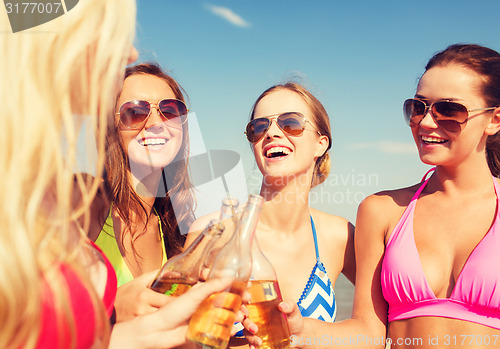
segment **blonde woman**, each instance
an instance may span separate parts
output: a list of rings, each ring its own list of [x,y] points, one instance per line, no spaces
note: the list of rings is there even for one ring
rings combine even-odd
[[[350,280],[354,282],[355,272],[353,237],[353,226],[346,219],[319,211],[309,206],[309,193],[312,188],[322,183],[328,176],[330,168],[329,150],[332,142],[328,114],[319,100],[302,85],[292,82],[272,86],[259,96],[253,106],[250,119],[245,132],[248,140],[251,144],[256,162],[263,176],[263,180],[260,193],[265,199],[256,234],[261,248],[276,270],[283,298],[295,300],[299,306],[303,315],[328,322],[334,322],[336,315],[336,304],[333,290],[336,280],[341,272]]]
[[[0,185],[0,221],[0,348],[67,348],[122,347],[122,340],[130,348],[169,347],[185,343],[184,328],[188,317],[208,294],[225,286],[223,282],[217,282],[198,288],[152,314],[116,325],[111,336],[109,321],[116,292],[116,277],[106,258],[88,242],[89,208],[101,179],[75,175],[77,136],[84,121],[98,136],[88,138],[89,144],[97,139],[98,160],[94,164],[98,173],[102,172],[104,164],[104,137],[108,118],[113,110],[113,102],[121,84],[126,63],[135,60],[137,53],[132,45],[135,19],[135,2],[131,0],[81,0],[68,13],[25,33],[7,34],[10,30],[5,12],[0,13],[0,47],[3,59],[0,69],[0,98],[5,112],[0,130],[0,166],[2,170]]]
[[[311,188],[320,184],[327,178],[330,168],[330,160],[328,152],[331,146],[331,134],[328,114],[319,100],[299,83],[289,82],[284,84],[270,87],[258,97],[252,109],[250,121],[246,128],[246,136],[252,147],[256,162],[263,176],[260,194],[265,198],[255,235],[263,252],[275,268],[283,299],[292,299],[298,304],[302,315],[327,322],[334,322],[336,317],[336,304],[334,292],[334,285],[341,272],[353,283],[355,276],[355,268],[353,234],[354,226],[344,218],[328,214],[310,207],[308,198]],[[192,232],[199,228],[207,221],[208,217],[203,217],[193,224]],[[191,242],[197,234],[188,234],[187,243]]]

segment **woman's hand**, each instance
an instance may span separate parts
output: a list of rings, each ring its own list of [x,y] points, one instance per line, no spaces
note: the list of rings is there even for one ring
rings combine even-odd
[[[171,297],[165,295],[152,290],[148,287],[151,283],[158,272],[157,270],[142,275],[123,285],[118,288],[115,304],[115,306],[117,317],[117,322],[119,322],[133,319],[137,316],[151,313],[157,310],[171,301]]]
[[[286,315],[291,335],[300,336],[304,329],[304,319],[299,309],[297,304],[295,302],[286,300],[282,302],[278,305],[279,310]]]
[[[189,320],[200,304],[213,293],[220,292],[228,288],[233,280],[231,279],[215,279],[194,286],[186,293],[178,297],[163,296],[170,300],[155,312],[137,317],[132,320],[122,322],[115,325],[112,332],[109,348],[126,348],[130,349],[161,348],[172,348],[187,343],[186,334]]]
[[[278,306],[279,310],[287,316],[288,323],[290,330],[290,334],[295,336],[300,335],[304,328],[304,320],[296,303],[291,301],[282,301]],[[251,347],[257,347],[262,345],[262,341],[260,337],[258,337],[258,326],[245,316],[245,318],[242,322],[244,329],[244,333],[247,340]]]

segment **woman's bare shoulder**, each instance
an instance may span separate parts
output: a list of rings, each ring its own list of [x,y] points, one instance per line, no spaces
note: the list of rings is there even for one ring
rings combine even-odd
[[[353,233],[354,228],[353,224],[347,219],[343,217],[335,215],[322,211],[310,207],[310,212],[314,222],[318,235],[323,236],[328,239],[339,240],[347,240],[348,236]],[[338,243],[338,241],[332,241],[332,243]]]
[[[313,219],[315,225],[320,225],[331,226],[331,228],[345,228],[349,222],[346,218],[315,209],[310,207],[310,212]]]
[[[199,234],[210,222],[211,221],[215,219],[218,219],[220,215],[220,211],[218,211],[200,217],[195,220],[191,225],[189,230],[189,234],[193,233],[197,233]]]
[[[363,206],[370,208],[378,209],[382,208],[393,209],[403,208],[407,206],[418,189],[420,185],[420,183],[410,186],[406,187],[392,190],[386,190],[382,191],[372,194],[367,197],[360,203],[360,207]]]
[[[371,195],[366,198],[359,204],[356,221],[356,235],[366,232],[371,235],[375,232],[386,239],[394,227],[420,186],[419,183],[411,186],[399,189],[382,191]]]
[[[217,220],[220,216],[220,212],[214,212],[203,216],[202,216],[198,218],[191,224],[184,246],[186,247],[190,245],[202,232],[210,223],[213,219]]]
[[[418,183],[411,186],[392,190],[386,190],[375,193],[368,196],[362,200],[359,207],[364,207],[371,210],[390,209],[398,210],[407,206],[422,183]],[[332,214],[312,208],[309,209],[316,225],[321,223],[331,227],[332,228],[338,227],[339,228],[345,227],[350,223],[346,218]]]

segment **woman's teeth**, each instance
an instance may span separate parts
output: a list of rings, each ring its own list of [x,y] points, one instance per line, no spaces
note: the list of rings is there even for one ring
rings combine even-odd
[[[290,154],[290,150],[288,148],[284,147],[274,147],[267,150],[265,155],[269,158],[277,157],[281,156],[285,156]]]
[[[163,138],[151,138],[147,139],[143,139],[139,140],[139,144],[144,146],[157,145],[162,145],[166,143],[166,140]]]
[[[422,141],[426,143],[444,143],[448,141],[448,140],[445,139],[428,136],[421,136]]]

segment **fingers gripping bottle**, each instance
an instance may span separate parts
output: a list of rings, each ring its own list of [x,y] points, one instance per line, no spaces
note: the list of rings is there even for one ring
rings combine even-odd
[[[241,296],[246,287],[251,274],[252,260],[251,246],[263,200],[260,195],[251,195],[239,219],[232,237],[221,249],[212,266],[208,279],[227,277],[233,278],[233,282],[229,288],[223,292],[214,294],[207,298],[199,307],[192,317],[190,321],[187,333],[187,338],[194,342],[201,344],[205,348],[225,349],[230,337],[230,332],[234,322],[236,313],[241,304]]]
[[[150,288],[157,292],[172,296],[178,296],[186,292],[193,285],[198,282],[199,275],[201,266],[207,255],[224,230],[224,225],[220,222],[213,220],[193,242],[184,252],[169,259],[163,266],[152,283]]]
[[[260,248],[256,236],[252,245],[252,275],[250,279],[251,285],[249,289],[251,296],[251,300],[246,306],[249,312],[249,319],[255,323],[258,327],[257,335],[261,338],[263,343],[259,348],[268,349],[284,349],[290,347],[290,331],[286,316],[277,308],[282,299],[275,271],[272,265],[262,252]]]

